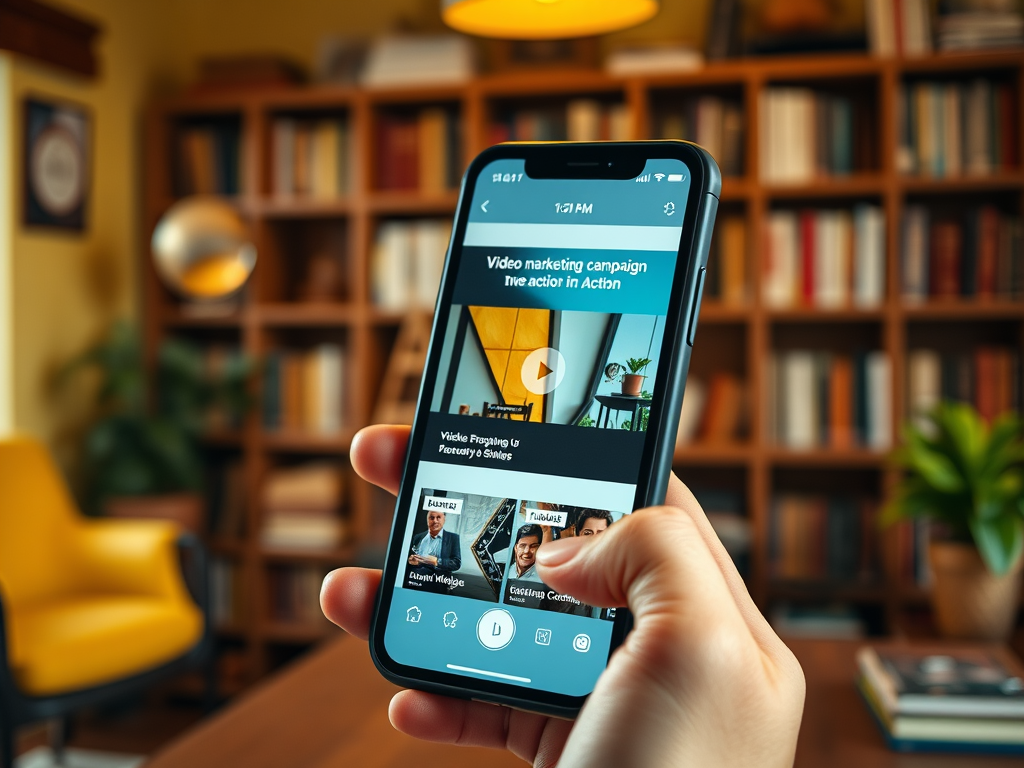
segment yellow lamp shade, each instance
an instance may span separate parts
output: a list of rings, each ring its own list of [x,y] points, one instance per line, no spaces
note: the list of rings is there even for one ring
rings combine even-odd
[[[479,36],[510,39],[558,39],[591,36],[625,29],[648,20],[658,12],[658,0],[442,0],[442,17],[445,23],[459,31]]]

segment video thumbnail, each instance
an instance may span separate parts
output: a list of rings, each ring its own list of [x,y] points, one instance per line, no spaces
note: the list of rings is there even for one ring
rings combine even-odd
[[[664,316],[581,311],[453,305],[447,326],[431,409],[436,412],[519,421],[646,431],[665,322]]]
[[[435,489],[422,489],[414,516],[413,534],[407,558],[405,588],[466,597],[491,602],[498,601],[508,555],[511,531],[515,521],[516,500]]]
[[[536,556],[539,549],[549,542],[567,537],[600,535],[626,514],[599,509],[525,500],[520,503],[517,518],[518,526],[513,540],[503,603],[581,616],[611,618],[615,615],[585,604],[573,597],[550,589],[541,581],[536,571]]]

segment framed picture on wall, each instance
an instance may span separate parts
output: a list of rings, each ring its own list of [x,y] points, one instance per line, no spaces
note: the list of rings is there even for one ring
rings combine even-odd
[[[91,118],[86,106],[29,96],[24,103],[25,124],[24,145],[24,224],[31,226],[56,227],[76,231],[84,231],[91,179]]]

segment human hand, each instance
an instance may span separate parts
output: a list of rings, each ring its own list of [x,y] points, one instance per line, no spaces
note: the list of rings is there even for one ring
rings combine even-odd
[[[796,660],[757,610],[731,560],[689,490],[673,474],[665,507],[651,508],[624,518],[599,537],[574,537],[545,544],[537,553],[537,567],[546,585],[591,605],[610,607],[628,605],[635,618],[634,629],[613,656],[575,722],[418,691],[402,691],[393,698],[389,715],[396,729],[425,740],[504,748],[537,766],[645,766],[677,765],[774,767],[792,765],[804,698],[803,674]],[[327,575],[320,600],[326,616],[352,634],[366,638],[380,571],[344,567]],[[397,491],[409,431],[406,427],[378,426],[362,430],[352,442],[351,461],[359,475],[393,493]]]

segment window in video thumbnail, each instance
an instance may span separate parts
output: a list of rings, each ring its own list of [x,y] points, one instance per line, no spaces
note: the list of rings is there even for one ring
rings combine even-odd
[[[498,602],[515,515],[516,500],[432,489],[422,489],[414,516],[413,534],[407,560],[405,586],[410,589],[465,597],[492,602]]]
[[[518,526],[513,541],[503,602],[507,604],[595,618],[614,618],[614,613],[587,605],[570,596],[553,591],[542,583],[536,571],[536,556],[539,549],[549,542],[567,537],[600,535],[626,514],[599,509],[525,500],[520,502],[517,518]]]
[[[449,318],[432,406],[433,411],[503,419],[639,431],[646,431],[664,327],[664,316],[579,311],[454,305]]]

